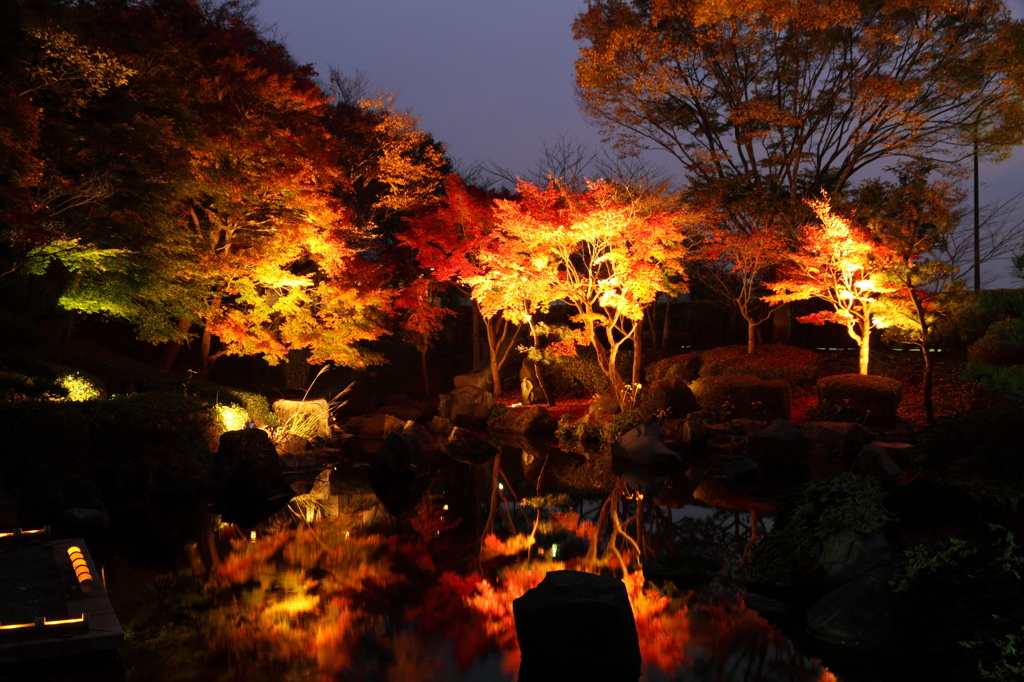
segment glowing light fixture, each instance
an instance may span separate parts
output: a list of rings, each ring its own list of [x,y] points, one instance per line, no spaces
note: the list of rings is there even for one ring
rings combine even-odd
[[[77,546],[70,546],[67,551],[77,578],[81,591],[86,593],[91,592],[94,588],[94,582],[87,562],[81,549]]]

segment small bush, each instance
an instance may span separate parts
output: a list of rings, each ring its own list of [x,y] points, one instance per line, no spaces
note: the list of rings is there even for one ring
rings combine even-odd
[[[981,338],[971,345],[968,351],[968,362],[972,364],[983,363],[996,366],[1007,367],[1015,365],[1024,364],[1024,320],[1018,319],[1006,319],[993,323]]]
[[[755,354],[748,354],[746,345],[725,346],[707,351],[703,354],[700,377],[730,375],[752,375],[764,380],[782,380],[792,385],[813,383],[817,376],[818,368],[818,356],[815,351],[782,344],[765,344],[757,347]]]
[[[547,389],[555,396],[561,398],[575,397],[583,398],[606,393],[611,390],[610,383],[598,364],[595,351],[590,346],[578,346],[575,356],[559,356],[547,358],[542,367],[543,377]],[[617,363],[620,374],[628,379],[631,373],[632,354],[628,352],[618,354]]]
[[[668,378],[680,377],[689,383],[700,376],[700,370],[702,359],[702,353],[687,353],[662,359],[648,365],[645,371],[645,377],[647,382]]]
[[[693,382],[690,386],[702,410],[713,410],[723,419],[746,418],[764,420],[771,420],[779,418],[789,419],[791,400],[791,389],[787,382],[779,380],[767,381],[751,375],[725,375],[704,377]]]
[[[868,426],[883,427],[892,425],[897,419],[897,410],[902,397],[902,385],[894,379],[878,376],[854,374],[844,374],[822,378],[816,385],[818,400],[816,411],[816,418],[829,417],[833,421],[850,421],[862,423]]]
[[[886,492],[876,479],[849,473],[843,473],[828,479],[812,480],[799,492],[781,502],[772,532],[754,548],[750,564],[746,567],[746,576],[751,581],[787,587],[798,586],[807,582],[814,562],[818,543],[839,531],[852,530],[862,533],[871,533],[884,527],[896,520],[883,504]]]

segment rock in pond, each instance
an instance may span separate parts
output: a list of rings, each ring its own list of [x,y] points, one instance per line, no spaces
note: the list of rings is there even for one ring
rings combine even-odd
[[[681,461],[680,455],[667,446],[663,441],[660,426],[655,422],[649,422],[633,428],[613,443],[611,456],[637,464],[647,466],[678,465]]]
[[[641,657],[635,622],[624,582],[615,578],[568,570],[549,572],[540,584],[512,602],[516,631],[522,656],[519,677],[520,682],[583,680],[602,680],[610,682],[637,682],[641,672]]]
[[[557,422],[551,416],[547,409],[543,406],[536,405],[529,407],[515,407],[509,408],[500,416],[488,419],[487,424],[488,431],[503,433],[541,435],[552,435],[557,427]]]

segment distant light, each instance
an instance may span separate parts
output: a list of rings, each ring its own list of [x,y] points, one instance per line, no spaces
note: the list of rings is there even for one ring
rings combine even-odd
[[[504,490],[504,488],[503,483],[500,483],[499,481],[498,488],[500,490]]]
[[[257,538],[257,534],[255,530],[250,531],[250,538],[251,542],[256,542]]]
[[[446,511],[449,510],[449,506],[448,504],[444,504],[442,508],[442,510]]]
[[[557,555],[559,548],[558,544],[554,542],[551,546],[551,558],[554,559]]]
[[[510,405],[511,408],[521,407],[522,405],[521,401]]]

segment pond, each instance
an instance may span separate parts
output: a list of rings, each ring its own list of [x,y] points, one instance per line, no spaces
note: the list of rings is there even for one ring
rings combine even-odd
[[[738,572],[753,540],[770,530],[769,505],[757,495],[762,488],[701,477],[702,462],[692,460],[684,471],[647,471],[614,465],[608,454],[566,452],[551,444],[508,438],[492,461],[464,463],[437,452],[431,475],[420,482],[424,491],[412,511],[392,518],[373,494],[368,477],[371,442],[330,464],[331,496],[317,501],[305,495],[252,532],[211,521],[210,531],[184,549],[181,570],[159,574],[140,568],[129,547],[107,553],[105,572],[108,590],[128,629],[128,642],[122,654],[128,680],[420,680],[515,681],[520,664],[511,601],[539,583],[548,571],[568,568],[619,577],[624,581],[634,612],[643,661],[643,680],[829,681],[839,679],[818,660],[804,654],[773,625],[745,606]],[[645,581],[640,558],[667,557],[684,548],[716,558],[722,568],[700,585],[677,585],[670,581]],[[566,623],[566,627],[588,628],[586,623]]]

